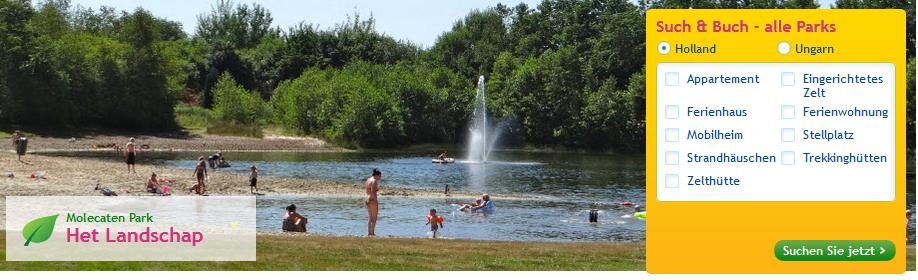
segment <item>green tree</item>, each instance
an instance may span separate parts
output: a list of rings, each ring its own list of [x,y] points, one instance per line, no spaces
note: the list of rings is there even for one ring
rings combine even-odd
[[[142,9],[137,9],[131,16],[126,19],[122,36],[131,48],[126,52],[125,63],[131,67],[126,67],[124,78],[125,89],[129,96],[122,104],[128,108],[132,108],[133,112],[124,118],[124,125],[143,128],[161,128],[174,126],[174,106],[176,98],[168,89],[167,60],[159,43],[161,39],[156,23],[156,19],[147,11]]]
[[[265,102],[254,92],[246,90],[237,84],[231,75],[225,71],[216,84],[214,88],[215,99],[214,112],[217,117],[224,121],[250,125],[253,124],[258,124],[266,119],[268,112]]]
[[[583,99],[581,94],[583,87],[583,81],[581,65],[573,48],[567,47],[554,51],[547,51],[537,58],[530,58],[517,69],[512,82],[511,90],[520,97],[519,111],[518,115],[526,132],[527,141],[535,144],[546,145],[571,143],[576,135],[572,130],[578,121]]]
[[[916,23],[915,16],[916,12],[915,8],[916,6],[914,0],[836,0],[835,4],[831,7],[842,9],[900,9],[905,10],[906,18],[906,43],[907,57],[915,57],[915,52],[916,41],[915,38],[915,29]]]
[[[499,53],[506,48],[507,27],[505,25],[503,13],[510,12],[497,9],[488,9],[486,10],[474,10],[462,20],[455,23],[451,30],[439,36],[435,44],[430,50],[428,54],[433,63],[445,66],[456,71],[463,77],[471,79],[490,72],[490,69]]]
[[[29,81],[29,74],[23,66],[28,64],[31,51],[32,38],[31,33],[27,27],[34,12],[31,6],[26,3],[15,1],[0,1],[0,47],[0,84],[0,121],[16,121],[23,109],[23,101],[29,97],[23,94],[28,89]]]

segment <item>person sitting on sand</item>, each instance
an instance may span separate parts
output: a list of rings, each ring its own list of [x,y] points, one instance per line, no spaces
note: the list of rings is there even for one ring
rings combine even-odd
[[[252,194],[256,194],[257,192],[257,184],[258,170],[256,166],[252,165],[250,169],[251,170],[250,179],[250,189]]]
[[[194,174],[197,180],[197,185],[199,185],[200,190],[199,195],[204,195],[206,192],[206,187],[205,182],[207,175],[207,170],[205,161],[203,156],[198,158],[198,163],[195,169]]]
[[[188,190],[189,193],[192,193],[200,195],[203,194],[202,191],[201,185],[198,183],[196,183],[192,185]]]
[[[424,225],[429,225],[431,226],[432,238],[436,238],[438,229],[440,228],[444,228],[443,223],[444,220],[442,216],[438,216],[436,210],[437,209],[430,209],[430,211],[427,217],[427,223]]]
[[[147,182],[146,187],[147,192],[163,195],[169,195],[169,186],[161,184],[165,182],[164,178],[157,180],[157,176],[156,173],[152,173],[150,177]]]
[[[470,210],[473,211],[489,212],[493,211],[493,203],[490,199],[489,195],[485,193],[485,194],[482,195],[481,200],[482,198],[482,203],[478,205],[471,207]]]
[[[283,226],[282,224],[283,231],[296,232],[307,232],[306,226],[308,222],[307,218],[301,215],[296,212],[297,207],[293,204],[286,207],[286,212],[283,219]]]

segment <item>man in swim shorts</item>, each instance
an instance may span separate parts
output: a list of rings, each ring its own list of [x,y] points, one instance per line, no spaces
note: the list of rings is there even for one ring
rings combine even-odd
[[[373,169],[372,176],[366,180],[365,184],[366,190],[366,196],[365,203],[367,207],[368,211],[368,236],[375,236],[375,229],[376,223],[378,216],[378,197],[377,197],[379,181],[381,180],[381,172],[377,169]]]
[[[128,168],[129,173],[136,173],[135,163],[136,159],[136,153],[135,148],[136,150],[135,138],[131,137],[126,145],[125,149],[126,161]]]

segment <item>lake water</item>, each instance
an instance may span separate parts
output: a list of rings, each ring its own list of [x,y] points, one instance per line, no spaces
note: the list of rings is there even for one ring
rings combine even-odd
[[[280,176],[327,180],[361,185],[375,167],[383,172],[382,186],[441,191],[448,184],[451,192],[492,193],[497,210],[487,215],[457,211],[459,199],[444,197],[381,197],[380,215],[376,230],[378,235],[427,237],[429,226],[424,226],[429,209],[434,208],[446,219],[440,235],[453,238],[500,240],[552,241],[643,241],[645,234],[645,221],[632,218],[633,208],[620,206],[621,202],[628,201],[644,205],[644,162],[642,157],[617,157],[602,155],[503,152],[494,155],[495,160],[486,164],[461,162],[445,165],[431,163],[429,154],[381,153],[289,153],[258,152],[225,154],[233,166],[218,172],[247,172],[249,166],[258,165],[261,176]],[[284,206],[294,203],[308,216],[310,233],[344,235],[366,235],[366,212],[362,198],[343,197],[265,196],[258,198],[258,228],[262,231],[278,231]],[[199,154],[172,153],[157,156],[153,161],[181,168],[190,168]],[[601,210],[599,224],[588,223],[589,209],[593,204]]]
[[[425,218],[430,208],[436,208],[445,219],[445,227],[439,234],[453,238],[493,240],[555,241],[643,241],[645,237],[645,221],[628,217],[634,212],[633,208],[619,205],[623,200],[645,205],[644,157],[555,153],[497,152],[493,164],[460,163],[445,165],[430,164],[430,153],[323,153],[245,152],[224,154],[233,166],[219,171],[245,173],[250,165],[258,165],[261,176],[284,176],[308,179],[319,179],[361,185],[375,167],[383,172],[383,188],[392,186],[441,192],[446,184],[455,192],[503,194],[494,196],[496,211],[488,215],[456,211],[458,199],[443,197],[381,197],[377,234],[387,236],[418,237],[429,236]],[[335,235],[364,235],[366,231],[366,210],[360,197],[260,196],[258,200],[257,225],[259,231],[279,231],[284,206],[294,203],[308,216],[310,233]],[[140,160],[182,168],[191,169],[200,153],[144,153]],[[907,207],[915,211],[914,177],[908,179]],[[599,224],[588,223],[588,209],[594,205],[600,209]],[[915,241],[915,218],[908,225],[911,244]],[[92,153],[68,154],[68,156],[101,156]]]

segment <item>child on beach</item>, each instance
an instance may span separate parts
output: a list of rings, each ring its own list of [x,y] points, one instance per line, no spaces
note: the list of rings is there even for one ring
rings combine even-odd
[[[252,195],[257,193],[257,181],[258,171],[257,167],[254,165],[249,169],[251,170],[250,181],[250,187]]]
[[[438,229],[444,227],[443,222],[444,220],[442,216],[438,216],[436,212],[436,209],[430,209],[430,211],[427,217],[427,222],[425,225],[429,225],[431,226],[432,238],[436,238]]]
[[[197,180],[196,184],[199,189],[196,194],[203,195],[206,193],[206,189],[205,180],[207,176],[207,168],[204,156],[198,158],[198,163],[195,168],[194,175]]]

